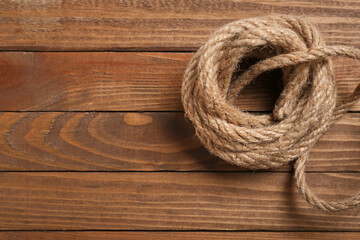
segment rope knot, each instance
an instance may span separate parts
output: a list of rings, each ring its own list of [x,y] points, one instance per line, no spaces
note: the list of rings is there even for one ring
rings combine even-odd
[[[332,65],[330,56],[346,56],[356,59],[360,57],[359,49],[343,46],[326,46],[318,31],[313,25],[298,18],[277,15],[267,17],[246,19],[230,23],[217,30],[197,52],[189,63],[185,73],[182,89],[182,101],[186,115],[191,121],[195,127],[196,133],[201,142],[210,152],[228,162],[250,169],[264,169],[277,168],[292,161],[297,160],[295,165],[297,184],[300,191],[310,203],[324,210],[336,210],[348,208],[359,203],[359,195],[345,202],[326,202],[320,199],[308,189],[305,180],[305,165],[311,149],[317,141],[326,131],[333,122],[340,117],[359,99],[360,91],[360,86],[343,102],[337,102],[336,85],[332,71]],[[235,103],[240,92],[260,74],[276,69],[281,69],[284,88],[276,103],[272,113],[265,115],[257,115],[239,110]],[[245,69],[238,77],[234,73],[244,65],[244,59],[251,57],[260,61]]]

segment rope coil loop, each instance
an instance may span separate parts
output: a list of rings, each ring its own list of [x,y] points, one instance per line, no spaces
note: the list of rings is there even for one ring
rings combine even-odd
[[[356,59],[360,59],[360,49],[344,46],[326,46],[315,26],[301,19],[284,15],[275,15],[266,17],[245,19],[229,23],[215,32],[210,38],[197,52],[189,63],[185,73],[182,89],[182,101],[186,115],[195,127],[196,133],[201,142],[210,152],[224,160],[236,165],[250,169],[265,169],[278,168],[296,159],[295,176],[298,188],[308,202],[323,210],[334,211],[353,207],[360,203],[360,194],[340,202],[327,202],[321,199],[308,188],[305,181],[305,166],[312,147],[334,122],[344,114],[360,97],[360,84],[352,95],[341,101],[337,101],[336,85],[333,74],[330,56],[344,56]],[[281,68],[284,88],[271,114],[257,115],[239,110],[235,103],[239,93],[260,74],[277,68]],[[233,73],[243,65],[242,60],[250,57],[263,59],[246,69],[239,77],[235,78]]]

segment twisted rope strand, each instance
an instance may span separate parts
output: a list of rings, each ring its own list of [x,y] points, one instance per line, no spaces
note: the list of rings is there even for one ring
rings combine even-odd
[[[327,211],[335,211],[353,207],[360,203],[360,193],[346,200],[335,202],[328,202],[320,198],[310,190],[305,180],[305,168],[311,149],[332,124],[345,113],[360,99],[360,84],[353,94],[341,102],[337,101],[336,84],[333,74],[330,56],[343,56],[355,59],[360,59],[360,49],[344,46],[326,46],[317,28],[302,19],[283,15],[275,15],[266,17],[245,19],[229,23],[215,32],[210,38],[197,52],[189,63],[185,73],[182,88],[182,100],[186,117],[190,119],[201,142],[211,153],[233,164],[250,169],[264,169],[277,168],[295,160],[295,178],[299,191],[310,204]],[[284,88],[271,114],[263,115],[256,115],[237,109],[235,102],[240,92],[260,74],[279,68],[283,71]],[[242,66],[247,57],[254,57],[260,60],[245,70],[237,79],[233,73]]]

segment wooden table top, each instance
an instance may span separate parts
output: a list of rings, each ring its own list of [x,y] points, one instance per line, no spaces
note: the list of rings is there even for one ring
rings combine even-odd
[[[180,87],[187,63],[201,44],[219,27],[233,20],[276,13],[296,15],[316,24],[329,45],[342,44],[360,47],[360,0],[298,0],[294,1],[258,0],[150,0],[146,1],[134,0],[123,1],[111,0],[68,1],[62,0],[33,1],[23,0],[2,0],[0,7],[0,239],[247,239],[360,239],[360,208],[334,213],[327,213],[313,208],[298,194],[293,179],[291,165],[276,170],[255,172],[232,166],[213,156],[199,143],[191,125],[184,117],[180,99]],[[307,169],[309,185],[324,198],[333,200],[356,194],[360,188],[360,101],[324,135],[313,149]],[[257,81],[240,94],[237,104],[242,109],[263,114],[271,111],[281,90],[279,82],[269,76]],[[333,58],[333,64],[340,99],[350,94],[360,82],[360,66],[358,62],[344,58]]]

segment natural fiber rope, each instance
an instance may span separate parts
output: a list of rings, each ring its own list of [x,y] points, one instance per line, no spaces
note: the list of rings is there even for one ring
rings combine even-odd
[[[198,51],[187,67],[182,87],[182,101],[186,115],[191,121],[195,127],[197,136],[209,151],[222,159],[239,166],[251,169],[264,169],[277,168],[296,159],[295,176],[297,185],[300,192],[309,203],[323,210],[334,211],[353,207],[360,203],[360,192],[355,196],[342,201],[327,202],[321,199],[308,188],[305,179],[305,165],[309,157],[310,151],[319,138],[326,132],[330,125],[343,115],[360,97],[360,84],[356,89],[353,94],[341,102],[337,101],[336,85],[332,71],[330,56],[344,56],[356,59],[360,59],[360,49],[344,46],[326,46],[317,29],[311,24],[298,18],[280,15],[246,19],[229,23],[218,30],[212,36]],[[262,73],[278,68],[282,68],[284,88],[276,104],[272,114],[258,115],[239,110],[234,104],[238,95],[244,87]],[[243,66],[241,61],[249,57],[263,59],[245,70],[237,79],[233,73]]]

